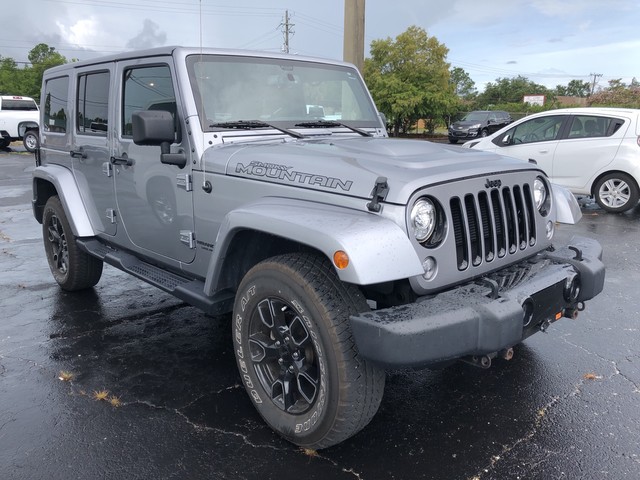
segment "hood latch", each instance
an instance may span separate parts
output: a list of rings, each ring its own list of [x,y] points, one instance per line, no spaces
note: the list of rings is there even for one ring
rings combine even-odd
[[[375,184],[374,188],[371,193],[372,198],[371,202],[367,203],[367,207],[369,211],[374,212],[380,212],[382,208],[380,202],[385,200],[387,195],[389,191],[389,188],[386,177],[378,177]]]

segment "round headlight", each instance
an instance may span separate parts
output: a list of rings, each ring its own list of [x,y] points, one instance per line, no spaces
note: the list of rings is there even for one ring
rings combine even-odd
[[[425,242],[430,238],[436,228],[437,220],[437,213],[434,205],[428,198],[420,198],[414,205],[411,211],[410,218],[415,238],[419,242]]]
[[[547,188],[545,182],[539,178],[535,178],[533,185],[533,191],[535,204],[537,209],[541,210],[547,198],[548,193]]]

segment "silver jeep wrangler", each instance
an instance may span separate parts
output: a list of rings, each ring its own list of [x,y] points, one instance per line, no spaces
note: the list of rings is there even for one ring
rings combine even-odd
[[[47,258],[55,280],[67,291],[89,288],[98,283],[105,262],[212,314],[231,313],[231,334],[240,375],[252,402],[268,424],[289,441],[308,448],[323,448],[342,442],[366,426],[378,409],[383,394],[386,368],[441,366],[462,359],[486,368],[496,356],[511,357],[512,347],[562,317],[572,317],[603,289],[604,273],[599,243],[575,237],[568,246],[552,246],[556,221],[575,221],[581,214],[572,196],[553,186],[535,164],[453,146],[387,138],[385,126],[356,68],[339,62],[264,53],[176,48],[172,47],[124,54],[52,68],[44,74],[41,110],[41,144],[33,179],[33,211],[42,226]]]

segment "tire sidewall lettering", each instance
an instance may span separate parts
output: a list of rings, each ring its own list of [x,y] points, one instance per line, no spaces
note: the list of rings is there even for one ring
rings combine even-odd
[[[304,303],[299,299],[292,296],[294,292],[288,293],[289,289],[278,288],[276,295],[291,305],[302,320],[309,332],[315,351],[320,377],[318,396],[310,410],[300,415],[292,415],[286,413],[273,404],[269,392],[265,392],[253,369],[248,341],[250,317],[261,300],[271,295],[275,295],[276,292],[261,291],[260,285],[250,284],[239,293],[240,297],[236,302],[236,311],[233,323],[234,332],[233,337],[236,348],[236,358],[242,381],[251,399],[258,407],[259,412],[269,424],[280,424],[284,421],[290,425],[286,428],[292,435],[299,436],[307,435],[318,423],[322,421],[327,403],[328,391],[327,377],[328,373],[324,351],[318,328],[304,307]]]

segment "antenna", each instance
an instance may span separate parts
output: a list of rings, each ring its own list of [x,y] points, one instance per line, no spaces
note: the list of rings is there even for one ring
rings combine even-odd
[[[289,41],[290,37],[294,34],[293,28],[295,24],[290,23],[290,19],[288,10],[286,10],[283,22],[279,26],[282,30],[284,37],[284,41],[282,49],[283,53],[289,53]]]

